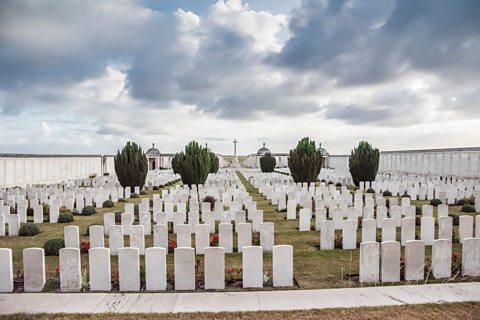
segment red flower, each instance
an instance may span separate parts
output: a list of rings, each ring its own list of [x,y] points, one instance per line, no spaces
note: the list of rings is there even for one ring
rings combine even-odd
[[[55,269],[55,272],[58,273],[60,272],[59,266],[58,265]]]

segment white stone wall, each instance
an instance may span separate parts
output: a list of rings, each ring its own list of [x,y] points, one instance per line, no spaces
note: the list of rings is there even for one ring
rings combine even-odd
[[[57,183],[61,181],[88,177],[91,174],[101,175],[106,172],[115,174],[113,156],[106,157],[104,166],[102,163],[102,158],[100,155],[96,156],[51,156],[45,155],[39,156],[31,155],[0,155],[0,187],[24,186],[30,184]]]

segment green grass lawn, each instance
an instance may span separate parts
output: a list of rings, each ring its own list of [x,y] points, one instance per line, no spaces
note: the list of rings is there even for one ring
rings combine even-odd
[[[343,250],[319,251],[319,245],[320,231],[298,232],[298,220],[286,220],[286,212],[280,212],[263,197],[239,172],[238,174],[248,192],[257,203],[257,208],[264,210],[264,222],[275,222],[275,244],[288,244],[294,246],[294,277],[297,289],[308,289],[350,287],[362,286],[357,281],[359,262],[359,249],[351,250]],[[40,225],[41,233],[33,237],[0,237],[0,247],[13,249],[14,269],[14,274],[22,274],[22,249],[32,247],[41,247],[48,238],[63,237],[63,227],[69,224],[53,224],[45,223]],[[97,209],[97,213],[91,216],[75,216],[75,221],[70,224],[79,226],[81,240],[88,241],[86,234],[87,227],[92,224],[103,224],[103,214],[107,212],[123,211],[124,203],[116,203],[114,208]],[[49,280],[45,291],[58,291],[58,276],[55,271],[58,264],[58,256],[46,256],[46,273]],[[242,259],[239,253],[226,254],[225,262],[226,268],[241,268]],[[241,274],[234,274],[226,273],[227,290],[244,290],[235,282],[241,279]],[[173,254],[168,254],[167,263],[168,289],[173,290]],[[197,256],[198,266],[197,278],[200,290],[203,277],[203,256]],[[272,255],[267,253],[264,257],[264,270],[270,277]],[[139,203],[143,197],[151,198],[153,193],[161,193],[161,189],[157,191],[149,191],[147,195],[134,199],[127,199],[128,202]],[[88,270],[88,254],[82,254],[82,269]],[[117,258],[112,256],[112,276],[118,271]],[[450,214],[455,215],[461,215],[460,207],[450,207]],[[153,246],[153,236],[147,235],[145,241],[146,247]],[[462,278],[458,275],[453,281],[476,281],[480,279]],[[461,254],[461,246],[457,242],[453,246],[453,251]],[[431,259],[431,247],[426,247],[426,258]],[[420,205],[428,203],[427,201],[411,201],[415,205]],[[437,283],[442,281],[429,279],[423,283]],[[357,242],[361,242],[361,228],[357,234]],[[458,227],[454,226],[454,233],[458,235]],[[125,246],[129,245],[128,237],[125,237]],[[400,241],[400,229],[396,238]],[[341,232],[337,230],[336,235],[341,237]],[[140,265],[144,265],[144,260],[142,256]],[[105,238],[105,245],[108,246],[108,238]],[[312,219],[312,230],[314,230],[314,219]],[[170,233],[170,239],[175,239],[174,235]],[[234,235],[234,249],[237,242]],[[271,287],[267,287],[263,290],[271,290]],[[194,244],[194,236],[192,236],[192,244]],[[420,232],[418,226],[417,236]],[[433,214],[436,215],[436,207]],[[380,235],[380,229],[376,233]],[[385,283],[379,285],[391,285]]]

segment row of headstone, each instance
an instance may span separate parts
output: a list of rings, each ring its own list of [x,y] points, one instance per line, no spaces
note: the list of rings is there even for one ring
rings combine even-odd
[[[59,260],[60,292],[79,292],[86,283],[82,283],[81,259],[80,249],[68,247],[59,250]],[[97,247],[89,249],[89,283],[91,291],[111,291],[112,287],[111,279],[110,248]],[[158,247],[146,248],[145,255],[145,282],[147,291],[161,291],[167,289],[167,269],[166,257],[167,249]],[[41,292],[46,282],[45,269],[45,256],[43,248],[28,248],[23,250],[24,282],[24,292]],[[140,291],[140,253],[138,248],[119,248],[118,253],[119,291]],[[195,253],[193,248],[178,247],[174,252],[174,282],[175,290],[196,290],[196,276]],[[225,289],[225,249],[221,247],[206,247],[204,253],[204,281],[205,289],[212,289],[221,290]],[[243,248],[242,259],[244,288],[260,288],[264,286],[263,248],[255,246],[248,246]],[[273,280],[273,287],[293,287],[293,247],[288,245],[273,246],[272,260]],[[13,292],[13,265],[11,249],[0,249],[0,292]]]
[[[362,242],[360,246],[359,275],[359,280],[361,283],[372,282],[396,282],[400,281],[401,267],[401,247],[399,242],[395,241],[388,241],[380,243],[374,242]],[[405,254],[403,270],[405,281],[419,281],[425,279],[425,273],[430,273],[437,279],[452,277],[452,244],[450,240],[442,239],[438,239],[433,242],[432,251],[431,267],[425,263],[425,243],[420,240],[415,240],[407,241],[405,248]],[[480,276],[480,238],[466,238],[462,247],[462,276]]]

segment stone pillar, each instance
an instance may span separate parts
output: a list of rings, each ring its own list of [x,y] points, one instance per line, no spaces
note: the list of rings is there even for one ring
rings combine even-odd
[[[76,248],[68,247],[59,250],[59,254],[60,280],[60,290],[63,292],[79,292],[82,286],[81,283],[81,270],[80,249]]]
[[[140,291],[140,271],[139,252],[139,248],[126,247],[128,248],[120,248],[118,251],[118,261],[119,275],[120,291]]]
[[[272,263],[273,269],[273,287],[293,287],[293,246],[289,245],[277,245],[273,247]]]
[[[263,251],[262,247],[256,246],[244,246],[242,252],[243,279],[243,288],[259,288],[263,287]]]
[[[111,279],[110,256],[110,249],[102,247],[92,247],[89,251],[89,275],[90,291],[111,291]],[[103,232],[102,237],[103,239]]]
[[[360,283],[377,282],[379,281],[379,274],[380,252],[380,248],[379,243],[375,242],[362,242],[360,245],[360,264],[359,279]]]
[[[193,248],[182,247],[178,247],[174,249],[174,268],[175,290],[195,290],[195,253]]]
[[[204,275],[205,279],[205,289],[207,290],[211,289],[224,290],[225,288],[225,249],[221,247],[209,247],[205,249],[205,271]]]
[[[166,266],[166,256],[168,249],[159,247],[146,248],[145,255],[146,286],[146,291],[155,291],[166,290],[167,279]]]

